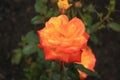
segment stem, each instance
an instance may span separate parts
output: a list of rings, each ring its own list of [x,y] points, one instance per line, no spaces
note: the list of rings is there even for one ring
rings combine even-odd
[[[98,25],[98,28],[93,31],[92,33],[96,32],[99,28],[100,29],[105,28],[101,26],[106,20],[108,20],[112,12],[114,11],[115,7],[115,2],[116,4],[115,0],[110,0],[108,12],[106,15],[101,21]]]
[[[97,28],[90,33],[92,33],[96,32],[96,31],[101,29],[105,27],[101,26],[109,17],[111,15],[112,11],[109,11],[106,16],[102,19],[98,25],[98,28]]]
[[[65,13],[65,9],[63,8],[60,9],[60,14],[64,14]]]
[[[60,72],[61,70],[60,80],[63,80],[64,74],[64,62],[60,62]]]
[[[99,23],[97,28],[90,33],[91,34],[97,31],[98,30],[102,29],[103,28],[105,27],[100,25],[104,24],[104,22],[108,20],[111,14],[114,10],[115,6],[115,0],[110,0],[109,8],[107,13],[101,20],[100,18],[100,23]],[[80,11],[79,9],[78,12],[82,19],[84,18],[82,17],[83,15]],[[96,12],[97,14],[97,11]]]

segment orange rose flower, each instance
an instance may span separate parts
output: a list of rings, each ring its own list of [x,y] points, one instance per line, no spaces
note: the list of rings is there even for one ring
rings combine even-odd
[[[70,62],[80,62],[81,58],[81,50],[85,48],[86,48],[86,46],[88,39],[88,35],[89,34],[85,33],[85,28],[83,23],[80,19],[76,17],[69,21],[67,16],[65,15],[61,15],[57,17],[52,17],[47,23],[46,21],[45,28],[42,28],[44,29],[38,31],[39,39],[40,37],[40,42],[39,47],[42,47],[44,49],[45,57],[46,60],[57,60],[62,61],[67,63]]]
[[[77,64],[81,64],[86,68],[90,70],[94,71],[94,67],[96,62],[96,59],[91,49],[89,48],[85,49],[84,49],[81,56],[81,62]],[[78,71],[80,75],[80,80],[84,80],[87,76],[87,74],[79,70]]]
[[[72,5],[68,3],[68,0],[58,0],[57,4],[60,9],[67,9]]]
[[[60,13],[62,14],[66,13],[65,12],[66,9],[67,11],[68,7],[69,9],[72,4],[69,4],[68,0],[58,0],[57,4],[60,10]]]

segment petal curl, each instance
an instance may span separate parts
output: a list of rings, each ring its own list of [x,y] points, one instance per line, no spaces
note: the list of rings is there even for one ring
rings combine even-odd
[[[94,71],[94,67],[95,67],[96,60],[95,56],[90,48],[86,48],[88,49],[84,49],[81,57],[81,62],[77,64],[81,64],[88,69]],[[80,75],[80,79],[83,80],[88,76],[87,74],[79,70],[78,71]]]

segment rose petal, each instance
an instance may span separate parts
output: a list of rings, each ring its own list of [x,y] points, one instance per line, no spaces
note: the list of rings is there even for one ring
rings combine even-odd
[[[96,60],[95,56],[90,48],[86,48],[88,49],[84,49],[82,53],[82,54],[81,58],[82,56],[81,61],[82,62],[78,63],[76,64],[81,64],[88,69],[94,71],[94,65],[95,67]],[[87,77],[87,74],[79,70],[78,71],[80,74],[80,79],[83,80]]]

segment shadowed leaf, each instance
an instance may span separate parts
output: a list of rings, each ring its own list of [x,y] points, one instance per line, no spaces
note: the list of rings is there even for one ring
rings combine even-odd
[[[120,24],[113,22],[111,22],[107,24],[107,26],[115,31],[120,32]]]

